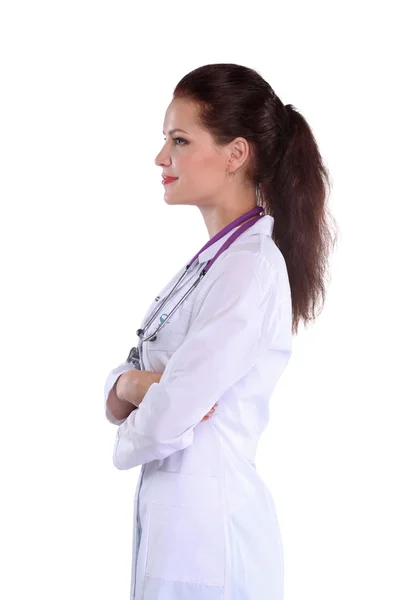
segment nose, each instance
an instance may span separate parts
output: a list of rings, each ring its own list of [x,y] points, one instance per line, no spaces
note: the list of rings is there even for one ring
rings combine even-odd
[[[158,166],[170,166],[171,162],[165,147],[165,145],[160,152],[159,152],[154,161],[157,167]]]

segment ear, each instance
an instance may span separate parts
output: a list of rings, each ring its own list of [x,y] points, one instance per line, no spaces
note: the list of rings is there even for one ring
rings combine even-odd
[[[246,139],[242,137],[236,137],[229,145],[228,151],[227,168],[227,172],[234,172],[242,166],[247,160],[250,152],[249,145]]]

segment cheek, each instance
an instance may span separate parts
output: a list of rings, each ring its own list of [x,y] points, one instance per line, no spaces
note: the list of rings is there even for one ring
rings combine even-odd
[[[208,180],[219,181],[223,173],[223,167],[221,164],[221,158],[214,154],[194,153],[193,155],[185,157],[184,162],[182,165],[196,180],[204,181],[204,177]]]

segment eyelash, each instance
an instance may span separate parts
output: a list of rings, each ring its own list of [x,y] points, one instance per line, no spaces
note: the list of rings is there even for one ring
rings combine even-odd
[[[180,137],[175,137],[177,138],[172,138],[176,143],[176,140],[180,140],[184,142],[185,143],[181,145],[184,145],[187,144],[186,140],[184,140],[184,139]],[[180,144],[175,144],[179,146],[180,146]],[[164,137],[164,141],[166,141],[165,139]]]

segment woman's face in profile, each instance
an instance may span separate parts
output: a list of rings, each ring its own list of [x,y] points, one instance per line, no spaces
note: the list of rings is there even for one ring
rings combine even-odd
[[[154,163],[162,168],[162,174],[172,177],[178,177],[174,182],[165,184],[165,201],[169,204],[180,204],[202,206],[211,206],[214,199],[226,184],[227,149],[216,146],[210,134],[196,123],[197,109],[196,103],[183,99],[173,99],[167,109],[164,121],[163,133],[165,142]]]

